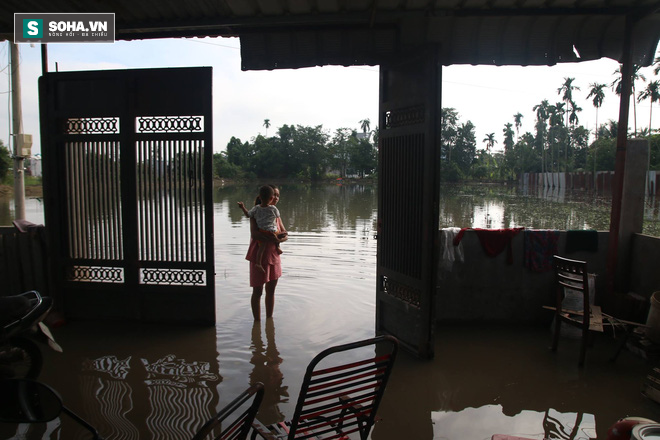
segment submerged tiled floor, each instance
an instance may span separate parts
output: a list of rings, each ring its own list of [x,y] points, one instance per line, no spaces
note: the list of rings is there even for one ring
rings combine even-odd
[[[587,363],[581,370],[577,365],[578,343],[573,340],[562,340],[557,354],[548,350],[551,337],[548,327],[440,326],[436,332],[436,355],[433,361],[420,361],[401,351],[379,413],[381,419],[372,433],[373,440],[420,439],[488,440],[494,434],[511,434],[535,439],[552,438],[574,439],[605,438],[606,431],[617,419],[628,416],[644,417],[660,421],[660,406],[640,393],[642,383],[653,364],[625,350],[614,364],[608,360],[617,347],[610,338],[598,338],[588,352]],[[259,417],[267,422],[291,416],[306,364],[321,348],[294,331],[296,325],[273,322],[255,326],[247,323],[199,329],[182,327],[143,326],[118,323],[73,322],[53,332],[66,351],[62,354],[47,353],[47,366],[40,378],[61,393],[67,405],[89,419],[107,439],[188,438],[213,411],[227,403],[251,382],[259,380],[266,384],[267,392]],[[71,423],[63,419],[60,433],[44,437],[47,427],[36,429],[30,438],[71,438]],[[3,425],[0,438],[10,438],[16,430]]]
[[[534,328],[453,326],[437,328],[436,337],[436,360],[424,363],[404,356],[397,366],[398,370],[389,389],[380,415],[386,420],[375,429],[374,438],[490,439],[493,434],[509,434],[536,439],[551,438],[589,439],[596,433],[599,439],[605,439],[607,430],[617,419],[628,416],[638,416],[660,421],[660,406],[640,394],[642,383],[652,364],[624,350],[615,363],[609,361],[617,346],[611,338],[598,338],[588,352],[586,365],[581,369],[577,365],[579,343],[575,340],[562,339],[557,354],[548,350],[552,338],[548,328]],[[577,421],[578,429],[572,430]]]

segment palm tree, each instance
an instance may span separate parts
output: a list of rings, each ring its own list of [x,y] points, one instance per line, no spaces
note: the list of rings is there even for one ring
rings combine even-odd
[[[652,125],[651,127],[652,119],[652,106],[654,102],[660,102],[660,80],[650,81],[646,88],[639,93],[637,101],[640,102],[649,98],[650,102],[650,107],[649,130],[649,136],[652,132]]]
[[[559,94],[563,94],[562,99],[565,104],[568,110],[569,104],[572,108],[574,106],[574,102],[572,96],[573,90],[582,90],[578,87],[573,85],[574,78],[565,77],[563,85],[557,89]],[[568,113],[567,112],[567,117],[566,126],[570,125],[569,124],[568,117]]]
[[[659,56],[657,57],[656,57],[652,65],[655,66],[654,70],[654,74],[656,75],[660,74],[660,56]]]
[[[542,131],[538,128],[544,128],[548,119],[550,115],[549,110],[549,104],[548,100],[543,100],[541,103],[533,107],[533,109],[536,113],[537,119],[537,138],[542,135]],[[546,171],[545,166],[545,142],[543,139],[538,140],[541,144],[541,168],[543,173],[547,172]]]
[[[367,118],[360,121],[360,125],[362,129],[365,134],[369,131],[370,127],[370,120]]]
[[[595,131],[596,137],[597,142],[599,138],[598,121],[598,109],[602,106],[604,99],[604,89],[606,86],[606,84],[598,83],[591,83],[590,86],[590,91],[586,99],[593,97],[592,101],[593,105],[596,109],[596,127]],[[597,146],[594,149],[594,186],[596,182],[596,172]]]
[[[574,78],[565,77],[563,85],[558,90],[558,94],[563,93],[562,99],[566,105],[566,126],[567,128],[572,121],[573,117],[577,124],[577,111],[582,111],[576,105],[572,96],[573,90],[580,90],[580,88],[573,85]],[[568,159],[568,150],[572,143],[569,133],[568,140],[568,144],[565,149],[565,171],[567,171]],[[568,109],[569,105],[571,109],[570,113]]]
[[[623,66],[620,64],[619,68],[613,73],[619,77],[612,82],[611,86],[617,95],[621,96],[622,90],[622,70]],[[633,65],[632,79],[631,90],[631,94],[634,99],[635,93],[635,82],[640,79],[646,82],[646,79],[643,74],[638,73],[642,66]],[[636,102],[633,98],[634,130],[636,134],[637,131],[636,116]]]
[[[549,105],[547,109],[549,120],[548,141],[548,145],[550,156],[551,172],[555,172],[559,162],[558,141],[561,129],[566,127],[564,123],[564,115],[567,113],[564,102],[558,102],[554,105]],[[557,153],[557,158],[555,158],[555,153]]]
[[[491,133],[486,135],[486,136],[483,140],[486,144],[486,153],[487,151],[487,154],[497,141],[495,139],[495,133]],[[490,158],[488,154],[486,155],[488,174],[488,178],[490,178]]]
[[[498,142],[495,140],[495,133],[491,133],[486,135],[486,136],[483,140],[486,144],[486,151],[489,152],[490,150],[494,145],[494,144]]]
[[[602,105],[605,97],[604,88],[608,85],[600,83],[591,83],[590,86],[590,91],[586,99],[593,97],[592,101],[593,105],[596,109],[596,130],[595,128],[596,136],[596,140],[598,140],[598,110]]]
[[[519,140],[519,130],[522,124],[521,120],[522,122],[523,115],[519,112],[514,115],[514,123],[516,130],[516,135]]]
[[[573,90],[582,90],[578,87],[573,85],[574,78],[565,77],[563,85],[558,89],[558,94],[563,94],[562,99],[568,107],[568,103],[573,102],[572,95]]]
[[[569,121],[571,126],[574,127],[579,123],[578,112],[582,112],[582,108],[578,106],[573,102],[572,103],[571,108],[569,114]]]
[[[265,119],[263,125],[266,129],[266,138],[267,136],[267,131],[270,126],[271,126],[270,119]]]
[[[509,123],[506,123],[503,130],[504,139],[503,143],[504,147],[505,155],[508,155],[510,151],[512,151],[514,146],[513,135],[513,129],[512,131],[513,124]]]

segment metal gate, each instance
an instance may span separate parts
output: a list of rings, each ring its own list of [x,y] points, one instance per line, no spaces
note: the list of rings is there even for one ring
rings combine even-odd
[[[178,322],[213,324],[215,320],[212,188],[212,68],[163,69],[48,73],[40,79],[41,121],[45,216],[53,260],[53,271],[58,292],[56,300],[67,316],[75,318],[117,318],[155,322]]]
[[[435,51],[430,49],[395,63],[381,65],[379,127],[379,198],[376,318],[376,332],[395,335],[407,349],[424,358],[432,358],[434,349],[433,337],[437,270],[436,242],[439,218],[439,192],[440,68]]]

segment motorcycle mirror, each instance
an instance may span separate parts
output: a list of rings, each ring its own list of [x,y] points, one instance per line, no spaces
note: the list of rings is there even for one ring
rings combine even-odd
[[[0,381],[0,395],[4,397],[0,401],[0,421],[11,423],[32,423],[47,422],[52,420],[59,416],[63,407],[61,398],[53,389],[42,383],[25,379],[12,379]]]

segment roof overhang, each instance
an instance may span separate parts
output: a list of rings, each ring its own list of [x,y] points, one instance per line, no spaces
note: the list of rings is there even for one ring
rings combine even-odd
[[[116,38],[124,40],[181,37],[240,37],[243,70],[293,68],[332,64],[340,65],[379,64],[398,57],[419,46],[436,45],[442,64],[542,65],[610,58],[621,62],[624,58],[623,44],[627,21],[631,27],[633,63],[643,66],[651,65],[660,37],[660,0],[213,0],[139,0],[91,0],[82,4],[76,0],[23,1],[5,0],[0,5],[0,34],[12,39],[14,12],[115,12]]]

